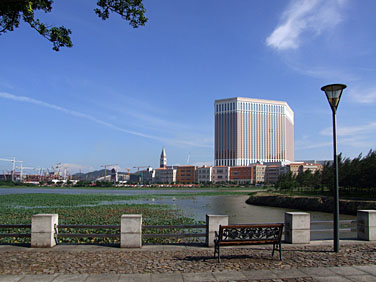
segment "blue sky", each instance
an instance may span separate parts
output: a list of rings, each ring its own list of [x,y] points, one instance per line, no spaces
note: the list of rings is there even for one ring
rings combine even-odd
[[[335,0],[249,1],[197,0],[183,1],[169,0],[157,1],[145,0],[149,20],[145,27],[134,29],[113,13],[108,21],[102,21],[93,12],[96,1],[91,0],[77,1],[55,1],[52,13],[39,15],[46,23],[71,28],[74,47],[54,52],[50,43],[23,24],[16,31],[0,35],[0,117],[1,123],[0,158],[18,158],[26,166],[48,168],[60,161],[73,172],[99,169],[102,164],[119,164],[121,169],[147,165],[158,167],[161,148],[166,147],[168,165],[213,163],[214,100],[236,96],[286,101],[295,113],[295,159],[332,159],[331,111],[321,86],[331,83],[344,83],[349,86],[344,92],[338,110],[338,151],[351,158],[376,148],[376,44],[374,27],[376,23],[376,1]],[[1,173],[10,168],[10,163],[0,162]]]

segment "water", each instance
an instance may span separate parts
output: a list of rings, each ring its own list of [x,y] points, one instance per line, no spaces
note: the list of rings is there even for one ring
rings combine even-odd
[[[122,195],[146,195],[157,194],[158,198],[151,199],[150,197],[144,199],[121,201],[108,201],[99,203],[98,205],[123,204],[164,204],[180,210],[184,216],[193,218],[199,221],[206,221],[206,214],[229,215],[229,224],[256,223],[271,223],[284,222],[284,216],[285,212],[294,211],[298,211],[293,209],[249,205],[245,202],[249,196],[195,196],[196,193],[209,191],[216,192],[212,189],[204,190],[183,189],[175,190],[159,190],[155,189],[145,190],[100,190],[92,189],[34,188],[1,188],[0,195],[11,194],[40,193],[73,194],[99,194]],[[332,221],[333,217],[331,213],[315,212],[309,212],[311,217],[311,221]],[[328,239],[332,238],[332,232],[324,232],[316,233],[311,233],[311,239]],[[341,234],[341,238],[356,238],[356,233],[348,232]],[[190,196],[179,197],[163,196],[163,194],[178,194],[181,193],[190,193]],[[340,215],[340,220],[355,220],[355,216],[347,215]],[[329,225],[315,225],[315,229],[320,229],[329,228]],[[231,192],[236,190],[227,190]]]

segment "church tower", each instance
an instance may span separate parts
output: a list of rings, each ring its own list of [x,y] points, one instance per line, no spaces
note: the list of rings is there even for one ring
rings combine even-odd
[[[163,147],[160,158],[160,168],[166,168],[167,166],[167,160],[166,155],[165,148]]]

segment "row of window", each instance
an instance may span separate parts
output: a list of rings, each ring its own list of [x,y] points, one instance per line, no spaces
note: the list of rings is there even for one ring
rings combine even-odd
[[[266,112],[271,113],[284,114],[285,112],[285,105],[266,104],[259,103],[241,102],[236,103],[232,102],[230,103],[226,103],[218,104],[216,106],[216,113],[230,111],[238,110],[245,111],[249,111]]]

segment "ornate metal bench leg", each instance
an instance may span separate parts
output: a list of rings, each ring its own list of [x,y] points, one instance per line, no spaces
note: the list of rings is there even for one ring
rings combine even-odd
[[[282,262],[282,252],[281,243],[279,243],[279,247],[280,259]]]
[[[220,248],[218,245],[218,263],[220,263]]]

